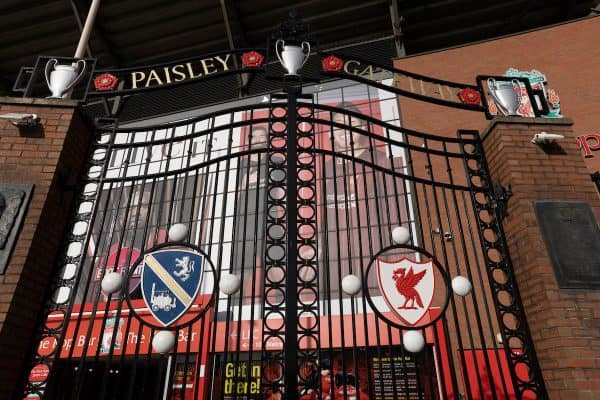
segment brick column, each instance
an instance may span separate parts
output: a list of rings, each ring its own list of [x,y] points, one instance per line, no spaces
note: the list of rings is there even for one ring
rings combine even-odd
[[[503,221],[517,280],[546,385],[551,399],[600,399],[600,309],[600,291],[577,289],[563,289],[559,288],[535,212],[533,202],[537,200],[548,200],[586,202],[592,206],[597,220],[600,213],[599,197],[575,141],[575,135],[571,130],[572,120],[564,120],[498,117],[492,121],[483,134],[484,148],[493,180],[498,180],[504,185],[511,184],[514,195],[508,202],[508,217]],[[542,131],[564,135],[565,139],[549,151],[531,142],[533,135]]]
[[[15,247],[10,256],[5,273],[0,278],[0,399],[8,399],[13,392],[23,370],[25,359],[34,343],[33,339],[41,307],[44,301],[70,212],[74,193],[69,186],[76,182],[87,154],[87,149],[92,136],[90,128],[86,125],[77,108],[77,102],[72,100],[61,100],[6,98],[0,97],[0,114],[13,113],[36,113],[42,121],[38,128],[18,128],[6,120],[0,120],[0,183],[35,184],[33,192],[25,213],[22,225],[12,227],[18,230]]]

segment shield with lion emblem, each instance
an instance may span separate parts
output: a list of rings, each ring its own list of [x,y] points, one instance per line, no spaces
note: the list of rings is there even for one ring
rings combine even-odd
[[[151,314],[164,326],[168,326],[177,320],[188,310],[195,300],[201,285],[204,267],[204,256],[196,252],[178,249],[167,249],[153,252],[145,255],[142,272],[141,281],[143,298]]]
[[[391,262],[379,259],[377,261],[377,268],[379,288],[386,302],[392,311],[402,320],[413,326],[422,319],[431,305],[435,289],[435,277],[433,263],[432,261],[420,262],[412,260],[405,257],[397,261]]]

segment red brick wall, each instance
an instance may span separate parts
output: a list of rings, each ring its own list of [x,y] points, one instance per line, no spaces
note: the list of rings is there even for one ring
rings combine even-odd
[[[510,66],[522,70],[538,69],[547,75],[549,88],[555,88],[561,99],[561,113],[572,120],[503,119],[502,123],[494,123],[484,142],[493,180],[498,179],[504,184],[511,183],[514,196],[509,203],[509,217],[504,221],[510,250],[529,323],[551,399],[585,399],[600,398],[600,327],[598,323],[600,293],[596,291],[559,289],[533,208],[533,200],[586,201],[593,205],[597,220],[600,215],[599,196],[590,179],[590,172],[600,171],[600,149],[594,152],[594,157],[584,159],[575,142],[577,136],[600,131],[600,88],[597,83],[600,48],[594,38],[600,37],[600,17],[595,17],[495,40],[396,60],[395,67],[446,80],[474,84],[477,74],[503,75]],[[404,127],[456,138],[457,129],[476,129],[483,131],[490,124],[481,113],[451,109],[400,97],[402,119]],[[532,135],[541,131],[564,134],[569,137],[561,143],[567,154],[547,154],[530,142]]]
[[[560,97],[562,114],[574,121],[573,130],[577,136],[594,132],[600,133],[600,85],[598,85],[598,65],[600,65],[600,46],[597,39],[600,35],[600,17],[594,17],[491,41],[395,60],[396,67],[410,71],[451,81],[475,84],[476,75],[503,75],[508,68],[513,67],[522,70],[536,69],[547,75],[549,88],[554,88]],[[450,109],[402,98],[400,100],[403,123],[405,127],[436,133],[454,136],[457,129],[484,129],[488,123],[481,113]],[[586,163],[591,172],[600,170],[600,150],[596,150],[594,157],[586,158]]]
[[[42,99],[22,99],[0,98],[0,113],[36,113],[41,119],[41,129],[20,130],[5,120],[0,120],[0,183],[30,183],[35,185],[16,244],[4,275],[0,275],[0,372],[0,399],[9,399],[22,370],[22,364],[32,343],[32,337],[56,259],[70,211],[73,196],[73,192],[64,188],[64,184],[73,184],[76,180],[84,161],[91,134],[75,107],[77,102],[66,100],[53,101]]]
[[[514,196],[509,200],[508,217],[503,221],[518,284],[548,391],[551,399],[600,399],[600,327],[597,322],[599,317],[600,291],[559,289],[533,207],[533,200],[584,201],[593,206],[597,218],[600,214],[600,200],[592,184],[574,139],[559,142],[566,154],[547,154],[541,147],[530,142],[532,135],[540,131],[550,131],[562,134],[571,139],[575,137],[568,120],[554,121],[552,125],[546,120],[503,117],[493,123],[484,139],[484,146],[493,179],[499,179],[505,185],[511,183]]]

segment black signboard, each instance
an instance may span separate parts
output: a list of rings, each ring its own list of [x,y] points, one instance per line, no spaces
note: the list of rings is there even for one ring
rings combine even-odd
[[[591,207],[585,202],[535,201],[534,205],[536,213],[549,256],[550,256],[558,284],[561,288],[600,289],[600,231]]]
[[[423,394],[419,387],[417,380],[417,367],[414,359],[408,355],[403,356],[379,357],[372,357],[373,367],[373,377],[374,399],[379,400],[394,399],[400,392],[403,398],[414,399],[421,399]]]
[[[33,188],[33,184],[14,184],[0,183],[0,275],[4,273],[8,263],[10,255],[16,243],[18,231],[23,221],[26,207],[29,202]]]

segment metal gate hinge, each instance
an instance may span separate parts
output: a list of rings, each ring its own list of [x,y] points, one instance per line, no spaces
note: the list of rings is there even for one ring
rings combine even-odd
[[[500,219],[503,220],[508,216],[508,201],[513,195],[511,184],[503,186],[498,179],[493,183],[492,190],[492,206],[497,210],[497,214]]]

